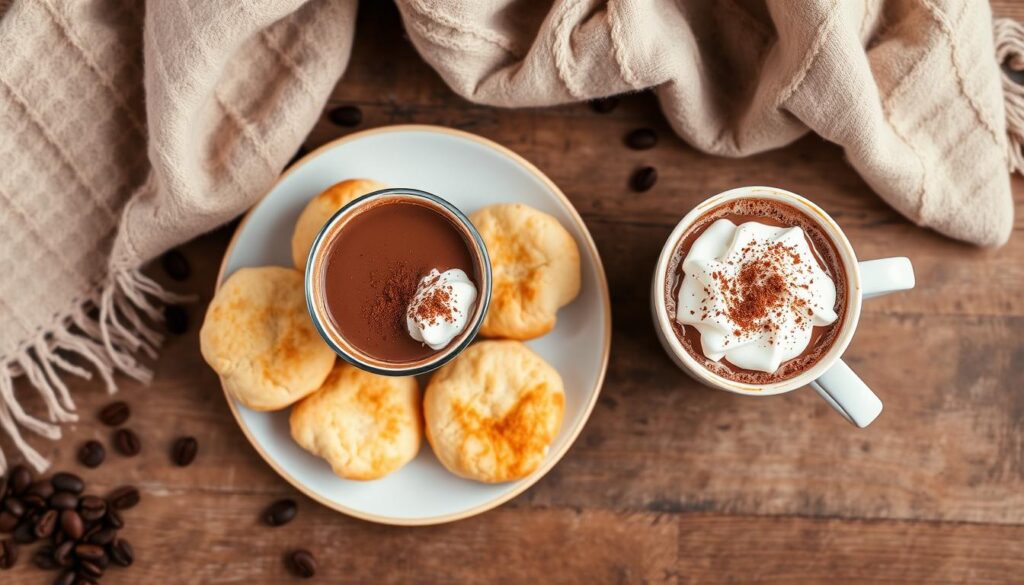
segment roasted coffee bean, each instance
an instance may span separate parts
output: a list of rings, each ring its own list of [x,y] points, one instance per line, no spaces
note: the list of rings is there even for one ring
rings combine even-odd
[[[26,495],[30,495],[37,496],[45,500],[49,499],[56,491],[50,481],[46,480],[40,480],[33,483],[26,492]]]
[[[86,528],[82,537],[78,540],[81,542],[89,542],[89,539],[96,533],[104,529],[104,524],[97,523],[92,525],[86,524]]]
[[[43,570],[53,570],[59,568],[60,565],[56,562],[53,556],[53,549],[45,546],[37,549],[33,555],[32,560],[35,566]]]
[[[187,332],[188,328],[188,314],[183,306],[169,304],[164,307],[164,317],[166,330],[173,335],[181,335]]]
[[[135,487],[129,486],[124,486],[115,490],[108,496],[108,500],[113,508],[117,510],[124,510],[132,508],[140,502],[140,493]]]
[[[124,522],[122,517],[119,512],[112,507],[108,506],[108,507],[105,519],[106,524],[112,528],[119,530],[124,527]]]
[[[79,512],[83,519],[88,522],[94,522],[103,518],[107,513],[107,502],[101,498],[94,496],[88,495],[83,497],[79,503]]]
[[[76,540],[82,537],[85,529],[83,521],[80,515],[75,510],[63,510],[60,515],[60,528],[71,540]]]
[[[0,533],[9,533],[15,529],[19,521],[19,518],[5,511],[0,511]]]
[[[60,574],[54,582],[54,585],[75,585],[77,579],[77,575],[72,569],[67,569],[60,573]]]
[[[189,436],[180,438],[175,441],[172,451],[172,458],[175,464],[181,467],[189,466],[196,458],[198,450],[198,441],[193,437]]]
[[[161,263],[164,270],[168,276],[177,281],[184,281],[191,275],[191,268],[189,263],[185,256],[177,249],[172,249],[164,254],[161,258]]]
[[[118,537],[108,548],[110,559],[116,564],[123,567],[127,567],[132,565],[135,558],[133,548],[127,540]]]
[[[4,498],[7,494],[8,486],[8,476],[0,473],[0,499]]]
[[[111,561],[110,560],[109,552],[105,550],[104,555],[95,561],[94,562],[99,568],[105,571],[109,566]]]
[[[22,495],[33,482],[33,476],[31,471],[24,465],[17,465],[11,469],[9,480],[9,490],[12,495]]]
[[[58,522],[59,512],[54,509],[50,509],[45,512],[35,524],[34,529],[35,536],[40,539],[50,537],[53,533]]]
[[[101,410],[99,414],[99,420],[105,425],[113,427],[119,426],[125,423],[129,418],[131,414],[131,410],[128,404],[122,401],[117,401],[108,405]]]
[[[55,560],[59,566],[66,567],[71,565],[74,560],[72,554],[76,543],[72,540],[66,540],[55,548],[53,555]]]
[[[308,550],[296,550],[289,555],[288,564],[294,574],[303,578],[311,578],[316,575],[317,563],[313,555]]]
[[[123,455],[128,457],[132,457],[138,454],[141,450],[141,441],[137,434],[133,431],[126,428],[122,428],[115,433],[114,442],[119,452]]]
[[[656,133],[652,130],[648,128],[641,128],[632,131],[627,134],[625,138],[625,142],[628,147],[637,150],[644,150],[652,148],[657,144],[658,138]]]
[[[28,522],[34,526],[37,521],[42,517],[46,510],[45,508],[37,508],[35,509],[27,510],[25,515],[21,519],[22,522]]]
[[[104,568],[94,561],[82,560],[78,564],[79,574],[94,579],[99,579],[104,574]]]
[[[363,116],[361,111],[358,107],[352,106],[342,106],[331,109],[328,113],[329,119],[336,125],[344,127],[352,127],[357,126],[362,122]]]
[[[265,523],[271,526],[280,526],[288,523],[293,520],[297,513],[297,505],[295,501],[291,499],[283,499],[277,501],[272,504],[264,511],[263,518]]]
[[[79,500],[78,496],[74,493],[63,491],[58,491],[49,498],[49,505],[54,508],[60,510],[73,510],[78,506]]]
[[[18,548],[14,542],[10,540],[0,541],[0,569],[9,569],[15,565],[18,557]]]
[[[20,544],[30,544],[38,540],[34,533],[34,525],[30,522],[22,522],[16,527],[12,533],[12,538],[15,543]]]
[[[24,505],[20,499],[11,495],[3,501],[3,508],[9,513],[19,518],[23,517],[26,510]]]
[[[56,474],[51,478],[51,482],[56,491],[60,491],[69,492],[75,494],[79,494],[84,491],[85,485],[82,479],[76,475],[70,473],[62,472]]]
[[[35,510],[44,507],[46,503],[45,499],[35,494],[26,493],[26,494],[22,496],[21,500],[27,510]]]
[[[103,548],[93,544],[83,543],[75,546],[74,551],[76,556],[80,561],[82,560],[95,561],[101,558],[106,554]]]
[[[653,187],[657,180],[657,170],[653,167],[644,167],[637,170],[632,177],[630,183],[634,191],[641,192],[647,191]]]
[[[103,546],[110,544],[115,539],[117,532],[115,529],[109,528],[102,528],[86,537],[86,542],[92,544]]]
[[[594,99],[590,101],[590,108],[597,113],[604,114],[613,111],[619,104],[619,98],[612,96]]]
[[[91,440],[83,443],[78,452],[78,459],[81,464],[89,468],[95,468],[101,465],[105,459],[106,452],[102,444],[95,440]]]

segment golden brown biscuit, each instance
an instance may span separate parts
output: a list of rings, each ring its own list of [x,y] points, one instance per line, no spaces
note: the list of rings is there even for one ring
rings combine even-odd
[[[440,369],[432,378],[425,393],[424,410],[428,440],[438,458],[447,469],[460,476],[490,483],[513,481],[527,476],[540,466],[560,428],[564,409],[563,382],[557,371],[519,341],[483,341],[471,346],[452,362]]]
[[[491,304],[480,333],[487,337],[499,337],[525,340],[546,334],[554,328],[558,309],[573,300],[579,292],[581,275],[579,250],[573,237],[554,217],[522,204],[498,204],[476,211],[470,217],[486,244],[492,265],[493,283]]]
[[[335,354],[324,342],[314,328],[306,306],[302,274],[290,268],[269,267],[243,268],[232,274],[217,292],[208,309],[200,334],[201,351],[205,360],[220,376],[225,390],[244,405],[255,410],[276,410],[286,407],[317,389],[330,372],[335,360]]]
[[[294,265],[300,271],[305,271],[307,256],[317,235],[326,222],[342,207],[358,197],[377,190],[384,189],[386,185],[367,179],[351,179],[337,183],[310,200],[297,220],[292,239],[292,253]]]
[[[422,433],[421,405],[418,385],[414,377],[392,377],[373,374],[340,361],[319,390],[295,406],[290,416],[292,438],[304,449],[326,460],[339,477],[358,480],[377,479],[397,470],[414,458],[419,450]]]

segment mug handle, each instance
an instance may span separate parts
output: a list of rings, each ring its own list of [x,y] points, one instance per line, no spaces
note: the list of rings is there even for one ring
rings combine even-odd
[[[882,402],[865,383],[840,358],[821,376],[809,385],[847,420],[861,428],[868,426],[882,411]],[[898,257],[860,262],[862,298],[870,298],[894,292],[912,289],[915,285],[915,278],[913,268],[909,259],[905,257]]]

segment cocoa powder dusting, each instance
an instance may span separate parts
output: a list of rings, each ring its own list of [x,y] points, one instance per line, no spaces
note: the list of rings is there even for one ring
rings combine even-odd
[[[786,282],[769,261],[761,260],[744,265],[737,278],[738,286],[729,288],[728,303],[728,316],[744,331],[750,331],[760,328],[759,321],[768,315],[769,311],[782,303],[786,290]],[[735,293],[732,288],[739,288]],[[763,324],[766,329],[768,324]]]
[[[732,332],[735,337],[759,331],[773,332],[779,329],[775,321],[784,318],[784,313],[799,314],[806,302],[792,294],[786,283],[797,273],[809,273],[811,268],[798,263],[799,256],[792,247],[778,241],[762,247],[750,245],[741,251],[751,259],[746,261],[734,277],[718,271],[710,275],[718,282],[725,298],[726,312],[731,320],[739,327]],[[776,341],[774,337],[769,337],[769,344]],[[802,323],[802,317],[798,317],[797,323]]]
[[[419,279],[418,274],[402,261],[398,261],[383,269],[371,271],[370,284],[381,292],[368,304],[364,305],[363,310],[364,318],[381,324],[383,339],[388,339],[392,335],[407,335],[405,317],[408,304],[416,292]]]
[[[452,287],[448,285],[433,290],[426,294],[414,307],[410,307],[414,317],[418,320],[426,322],[432,325],[436,325],[440,319],[450,323],[454,321],[453,307],[450,307]],[[436,278],[431,282],[436,282]]]

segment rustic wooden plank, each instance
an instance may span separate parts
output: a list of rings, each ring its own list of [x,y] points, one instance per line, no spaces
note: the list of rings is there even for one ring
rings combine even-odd
[[[800,585],[815,583],[843,584],[970,583],[1018,583],[1024,567],[1023,528],[966,524],[947,524],[880,522],[851,522],[832,519],[782,518],[706,515],[682,516],[680,524],[678,574],[680,583],[763,583]]]
[[[376,55],[372,60],[354,60],[332,96],[331,105],[358,103],[365,113],[363,128],[399,123],[431,123],[466,129],[505,144],[536,164],[560,185],[595,231],[594,222],[628,223],[651,227],[654,233],[629,244],[661,241],[675,222],[698,202],[712,194],[743,184],[766,184],[794,190],[815,200],[842,224],[863,259],[899,254],[913,259],[921,285],[913,294],[876,300],[866,310],[920,314],[1024,315],[1024,297],[1017,292],[1024,279],[1024,241],[1015,238],[1001,250],[981,250],[916,227],[882,202],[843,159],[840,148],[810,136],[787,148],[737,160],[700,154],[672,133],[651,93],[624,96],[620,107],[609,114],[597,114],[582,104],[548,108],[504,110],[470,104],[448,91],[442,81],[416,54],[407,42],[397,42],[386,28],[398,24],[392,8],[375,6],[364,14],[355,53]],[[662,139],[653,150],[634,152],[621,146],[621,137],[638,125],[654,128]],[[659,185],[640,196],[630,192],[626,184],[633,169],[649,164],[659,169]],[[333,126],[324,117],[311,134],[307,144],[315,146],[351,131]],[[1019,3],[1008,1],[994,3],[995,14],[1020,13]],[[1017,197],[1015,233],[1024,232],[1024,201]],[[1024,180],[1014,178],[1015,193],[1024,192]]]
[[[130,512],[126,536],[146,542],[137,546],[138,560],[130,570],[111,569],[103,583],[220,584],[275,584],[292,580],[284,567],[283,555],[298,547],[314,551],[320,564],[317,582],[326,583],[697,583],[959,583],[1016,583],[1024,567],[1024,528],[1006,526],[719,515],[642,513],[563,509],[499,509],[480,517],[445,526],[411,529],[379,526],[341,517],[302,499],[298,518],[287,526],[271,529],[261,525],[257,516],[267,497],[240,493],[231,497],[190,489],[148,494],[141,505]],[[4,582],[16,585],[42,582],[39,572],[24,562],[3,576]]]
[[[693,150],[669,133],[649,96],[633,96],[626,102],[652,102],[646,117],[610,118],[591,113],[585,124],[573,117],[552,117],[532,111],[512,111],[478,117],[476,109],[459,106],[412,108],[406,122],[442,124],[465,128],[498,141],[534,162],[560,185],[595,232],[627,223],[638,236],[623,243],[622,255],[632,255],[645,270],[652,266],[671,227],[691,208],[709,195],[743,184],[768,184],[804,194],[826,209],[843,226],[862,259],[898,255],[911,257],[921,285],[913,294],[875,300],[865,310],[927,314],[1024,315],[1024,297],[1017,292],[1024,279],[1024,265],[1017,260],[1024,254],[1024,240],[1013,238],[1007,246],[997,250],[978,249],[915,226],[880,200],[844,161],[840,149],[811,136],[787,148],[739,160],[705,155]],[[662,137],[656,149],[635,153],[620,145],[620,137],[640,125],[656,127]],[[630,192],[626,184],[633,169],[649,163],[659,169],[659,183],[644,195]],[[338,129],[322,122],[308,141],[316,146],[339,134]],[[389,122],[383,106],[364,106],[368,127]],[[1016,233],[1024,232],[1024,202],[1017,198]],[[622,259],[602,248],[606,263],[612,265]],[[1024,192],[1024,180],[1014,178],[1014,192]]]
[[[515,501],[513,505],[668,511],[705,510],[753,514],[835,515],[853,518],[882,518],[1024,523],[1024,451],[1021,447],[1024,396],[1012,384],[1023,376],[1024,319],[958,316],[945,317],[868,313],[846,357],[882,397],[887,409],[873,427],[860,431],[846,424],[808,390],[766,399],[749,399],[703,389],[673,367],[656,342],[649,321],[646,296],[629,293],[647,280],[615,277],[632,264],[624,257],[611,265],[615,326],[611,364],[602,398],[578,444],[548,478]],[[85,476],[108,477],[176,489],[198,484],[222,493],[286,493],[290,490],[264,465],[235,426],[213,373],[202,362],[195,339],[202,307],[193,307],[190,333],[169,340],[150,389],[127,383],[124,395],[136,406],[135,428],[142,434],[147,457],[124,461],[113,455],[102,473],[88,471]],[[72,461],[76,445],[86,438],[108,439],[109,432],[93,423],[92,414],[108,400],[96,384],[77,384],[76,395],[85,418],[59,445],[36,441],[61,461]],[[187,246],[196,274],[187,286],[208,301],[226,233],[220,233]],[[186,473],[169,466],[166,454],[172,441],[182,433],[199,436],[202,450],[198,463]],[[642,238],[622,227],[599,233],[599,242],[637,241]]]
[[[505,111],[473,105],[455,97],[394,30],[397,15],[388,3],[363,3],[354,61],[328,106],[355,102],[365,110],[364,127],[410,122],[458,126],[497,140],[529,158],[561,185],[588,222],[604,259],[614,299],[614,338],[608,379],[593,418],[563,462],[534,488],[498,510],[454,525],[423,529],[394,529],[351,520],[302,498],[300,520],[277,531],[257,527],[257,514],[268,501],[296,493],[262,461],[235,426],[217,382],[199,355],[196,334],[229,233],[224,229],[184,246],[195,275],[184,284],[165,281],[173,289],[199,293],[187,335],[168,339],[150,388],[124,381],[122,394],[137,410],[130,425],[143,436],[143,455],[125,460],[111,450],[102,469],[84,471],[73,461],[76,448],[88,437],[110,443],[110,431],[94,422],[94,413],[109,400],[98,381],[71,383],[84,418],[58,443],[31,441],[62,468],[73,468],[101,492],[128,482],[143,487],[145,502],[130,514],[127,536],[136,542],[140,563],[104,583],[279,583],[285,578],[280,557],[287,548],[302,545],[318,551],[327,582],[556,582],[747,582],[755,579],[779,583],[1015,582],[1024,568],[1024,397],[1017,381],[1024,378],[1024,264],[1023,180],[1013,180],[1018,200],[1014,239],[1000,251],[977,250],[913,226],[884,204],[843,161],[841,150],[810,136],[784,149],[735,161],[702,155],[671,134],[650,94],[629,95],[612,114],[598,115],[583,105]],[[852,429],[807,389],[775,398],[747,399],[703,389],[675,369],[660,350],[648,320],[647,287],[655,257],[675,221],[703,197],[738,184],[773,184],[809,195],[841,221],[862,258],[902,253],[913,258],[920,283],[917,291],[870,301],[847,359],[882,396],[887,410],[869,430]],[[200,438],[200,457],[188,470],[169,464],[170,442],[184,433]],[[653,126],[662,138],[657,148],[637,154],[620,146],[621,135],[638,126]],[[636,196],[625,186],[630,172],[641,164],[655,164],[662,175],[655,190]],[[306,143],[312,147],[349,132],[321,119]],[[41,583],[25,559],[15,572],[0,574],[2,583]],[[1024,19],[1024,5],[1012,0],[995,0],[993,12]],[[21,384],[17,392],[32,404],[32,390]]]
[[[778,397],[751,399],[705,389],[671,367],[643,320],[637,325],[621,325],[645,317],[646,305],[616,302],[617,327],[608,379],[598,406],[579,441],[553,475],[523,497],[537,505],[629,506],[660,510],[710,510],[739,513],[837,515],[848,517],[918,518],[1021,523],[1024,519],[1024,450],[1021,443],[1024,402],[1016,382],[1023,374],[1021,320],[903,317],[866,315],[861,333],[847,353],[847,360],[882,397],[887,409],[869,429],[859,430],[842,421],[809,389]]]
[[[678,525],[674,517],[656,514],[568,510],[504,510],[450,525],[413,529],[380,526],[342,517],[303,498],[298,518],[289,525],[270,529],[259,522],[259,513],[269,500],[264,496],[237,494],[230,496],[190,489],[147,493],[143,503],[126,514],[126,537],[145,542],[136,544],[137,563],[128,570],[111,569],[102,582],[113,584],[275,584],[297,580],[286,571],[282,557],[298,547],[313,551],[319,561],[316,583],[550,583],[561,582],[610,583],[666,582],[676,563]],[[47,582],[34,567],[23,561],[14,571],[0,574],[4,585]]]

